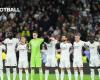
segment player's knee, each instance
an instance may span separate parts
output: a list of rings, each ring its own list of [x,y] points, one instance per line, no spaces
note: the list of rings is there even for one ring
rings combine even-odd
[[[25,69],[25,73],[28,73],[28,69]]]
[[[24,70],[21,68],[19,68],[19,70]]]
[[[94,69],[91,69],[91,72],[94,72]]]
[[[76,67],[74,67],[74,71],[78,70],[78,68]]]
[[[79,70],[83,70],[83,67],[80,67]]]
[[[42,68],[39,68],[39,72],[42,73]]]
[[[58,68],[57,67],[53,67],[53,70],[58,70]]]
[[[70,68],[66,68],[66,70],[70,70]]]
[[[13,71],[16,72],[16,68],[13,68]]]
[[[61,68],[61,71],[64,71],[64,68]]]
[[[100,68],[98,68],[98,72],[100,72]]]
[[[32,73],[36,70],[33,69],[31,69],[31,73]]]
[[[48,66],[47,68],[46,66],[45,70],[49,70]]]

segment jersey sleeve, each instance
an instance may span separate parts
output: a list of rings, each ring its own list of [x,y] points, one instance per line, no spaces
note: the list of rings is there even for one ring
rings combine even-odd
[[[69,47],[72,47],[72,45],[73,44],[69,43]]]
[[[83,47],[84,45],[85,47],[85,41],[81,41]]]
[[[89,40],[88,42],[85,42],[83,43],[87,46],[91,45],[90,44]]]
[[[40,44],[45,40],[42,38],[40,38]]]
[[[60,50],[62,46],[62,43],[59,44]]]
[[[19,43],[19,39],[15,38],[16,45],[17,44]]]
[[[5,44],[7,44],[7,39],[6,39],[2,42]]]
[[[98,42],[95,43],[97,44],[95,45],[100,46],[100,43]]]
[[[6,50],[6,46],[4,45],[2,45],[2,49],[5,50]]]

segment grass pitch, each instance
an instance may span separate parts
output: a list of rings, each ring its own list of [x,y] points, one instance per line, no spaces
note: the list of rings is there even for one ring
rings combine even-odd
[[[48,80],[56,80],[55,74],[50,74]],[[84,76],[84,80],[91,80],[90,75],[86,74]],[[35,74],[34,80],[39,80],[39,75],[37,74]],[[64,80],[68,80],[68,77],[66,73],[64,79]],[[98,75],[95,75],[95,80],[99,80],[99,79]],[[6,75],[5,73],[4,76],[4,80],[7,80]],[[19,80],[19,75],[17,74],[16,80]],[[26,80],[25,75],[24,73],[23,76],[23,80]],[[72,80],[76,80],[74,78],[74,75],[72,75]],[[13,77],[11,73],[11,80],[13,80]],[[43,76],[43,80],[46,80],[44,78],[44,74]],[[29,75],[29,80],[31,80],[30,77]],[[79,80],[80,80],[80,76],[79,75]]]

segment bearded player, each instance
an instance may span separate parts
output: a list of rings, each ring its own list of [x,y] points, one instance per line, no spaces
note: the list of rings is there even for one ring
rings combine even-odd
[[[62,35],[62,42],[60,44],[60,50],[61,54],[60,65],[59,65],[61,69],[61,80],[64,80],[64,69],[67,69],[68,75],[69,80],[71,80],[71,76],[70,65],[70,52],[72,45],[68,40],[68,39],[67,35]]]
[[[89,46],[90,54],[90,56],[89,65],[91,69],[91,80],[95,80],[94,76],[95,76],[94,68],[95,70],[95,67],[98,71],[99,75],[99,80],[100,78],[100,55],[98,50],[100,47],[100,42],[95,41],[95,36],[92,34],[91,33],[90,40],[90,41],[85,44]]]
[[[16,46],[19,42],[20,41],[16,38],[13,38],[13,35],[10,31],[8,37],[9,38],[7,38],[3,41],[7,48],[7,52],[6,61],[5,63],[7,76],[8,80],[12,80],[10,78],[10,68],[13,68],[13,80],[17,79],[16,78],[16,72],[17,74],[16,69],[17,65],[16,54]]]

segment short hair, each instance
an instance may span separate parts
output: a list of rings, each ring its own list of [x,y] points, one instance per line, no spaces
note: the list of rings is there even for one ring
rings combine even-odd
[[[62,36],[66,36],[64,37],[68,38],[68,34],[62,34]]]
[[[78,32],[74,34],[76,35],[74,36],[80,36],[81,38],[81,34]]]
[[[22,38],[26,38],[25,39],[27,42],[27,37],[25,36],[21,36],[20,39]]]
[[[38,34],[38,32],[36,31],[32,32]]]

